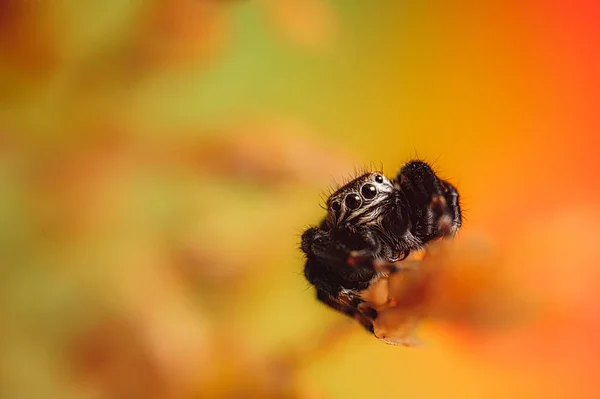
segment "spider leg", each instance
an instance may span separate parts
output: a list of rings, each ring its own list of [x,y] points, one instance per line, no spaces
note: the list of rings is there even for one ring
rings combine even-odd
[[[391,263],[387,262],[377,262],[375,265],[375,270],[378,272],[382,272],[390,275],[401,272],[406,271],[411,271],[418,270],[419,266],[419,261],[413,260],[406,260],[408,261]]]
[[[371,308],[365,309],[364,312],[359,309],[359,303],[355,306],[351,305],[333,297],[328,293],[317,288],[317,299],[331,308],[348,316],[356,320],[368,331],[372,334],[374,334],[374,327],[372,322],[369,318],[369,316],[375,316],[371,318],[377,317],[376,311]],[[351,300],[354,302],[359,299],[357,298]],[[373,311],[371,313],[368,309]],[[368,315],[364,313],[370,313]]]
[[[444,196],[446,200],[450,214],[451,218],[450,231],[450,235],[456,234],[460,228],[462,224],[462,217],[460,205],[459,195],[457,190],[454,185],[446,181],[442,180],[441,183],[444,190]]]
[[[331,308],[356,320],[367,330],[373,334],[374,330],[372,320],[377,316],[377,312],[365,304],[362,298],[357,294],[358,290],[366,288],[376,272],[373,268],[373,258],[371,250],[352,251],[339,241],[332,238],[328,231],[317,228],[311,228],[302,235],[302,248],[307,256],[304,272],[306,279],[317,289],[317,299]],[[364,259],[352,265],[351,260],[356,253],[360,253]]]
[[[428,164],[421,161],[411,161],[404,165],[400,171],[397,178],[402,191],[406,197],[411,211],[412,233],[424,243],[436,238],[454,235],[460,227],[461,221],[461,216],[458,193],[450,183],[440,180]]]
[[[317,228],[311,228],[304,233],[302,237],[302,248],[309,258],[318,259],[323,269],[328,269],[337,272],[342,279],[354,283],[360,282],[365,283],[369,281],[374,275],[372,250],[366,248],[362,250],[356,251],[351,250],[345,245],[338,240],[332,238],[330,232]],[[376,245],[369,241],[375,242],[370,233],[366,233],[360,236],[362,241],[371,246]],[[310,267],[308,261],[306,267]],[[344,283],[339,285],[346,286]]]
[[[302,236],[302,250],[309,256],[313,255],[325,262],[339,262],[345,260],[350,251],[344,244],[336,240],[332,239],[330,234],[327,231],[314,227],[305,231]]]

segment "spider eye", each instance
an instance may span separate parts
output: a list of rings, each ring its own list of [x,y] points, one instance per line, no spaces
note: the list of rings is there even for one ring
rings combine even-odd
[[[372,199],[376,196],[377,192],[377,190],[375,186],[371,184],[366,184],[362,186],[361,191],[363,198],[368,199]]]
[[[375,181],[378,183],[383,183],[384,179],[383,176],[378,174],[378,175],[375,176]]]
[[[350,194],[346,196],[345,200],[345,204],[350,210],[354,210],[360,207],[360,206],[362,202],[361,197],[357,194]]]
[[[341,205],[340,202],[336,201],[330,204],[331,208],[331,209],[336,212],[337,212],[341,209]]]

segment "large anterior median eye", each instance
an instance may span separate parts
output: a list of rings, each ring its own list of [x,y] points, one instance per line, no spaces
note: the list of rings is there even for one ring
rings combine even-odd
[[[370,184],[366,184],[362,186],[361,191],[363,198],[368,199],[372,199],[376,196],[377,192],[377,188],[374,185]]]
[[[345,198],[345,203],[346,207],[352,210],[359,208],[362,202],[361,197],[357,194],[348,194]]]
[[[340,202],[336,201],[333,201],[330,206],[333,211],[335,212],[339,212],[341,208],[341,206]]]

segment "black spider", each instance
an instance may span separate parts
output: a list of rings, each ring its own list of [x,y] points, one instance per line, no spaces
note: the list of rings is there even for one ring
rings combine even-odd
[[[304,271],[305,277],[316,289],[318,299],[330,307],[358,320],[368,330],[373,332],[372,322],[377,316],[377,312],[365,305],[358,292],[367,288],[378,276],[377,267],[378,262],[392,263],[406,258],[411,251],[420,249],[431,240],[456,234],[461,225],[461,213],[458,192],[452,184],[439,178],[427,163],[417,160],[409,162],[402,167],[395,179],[387,179],[382,173],[374,172],[361,175],[337,190],[327,200],[328,213],[318,227],[311,227],[303,233],[301,247],[307,258]]]

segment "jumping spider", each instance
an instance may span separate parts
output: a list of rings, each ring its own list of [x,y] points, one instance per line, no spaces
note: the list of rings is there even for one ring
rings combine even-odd
[[[318,226],[307,229],[302,235],[301,248],[307,258],[304,271],[305,278],[316,288],[317,299],[334,309],[356,319],[373,334],[373,322],[377,317],[377,312],[365,304],[358,293],[366,288],[379,277],[380,263],[391,264],[404,259],[414,250],[422,249],[425,244],[435,239],[456,234],[462,223],[458,192],[452,184],[439,178],[427,163],[416,159],[405,164],[394,179],[389,179],[379,172],[365,173],[336,190],[327,200],[327,215]]]

